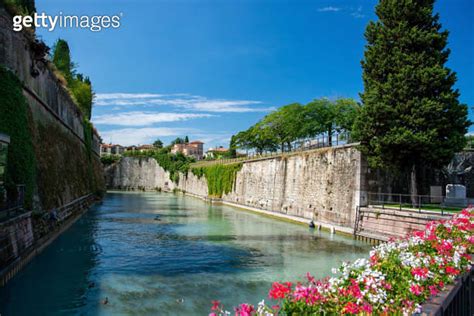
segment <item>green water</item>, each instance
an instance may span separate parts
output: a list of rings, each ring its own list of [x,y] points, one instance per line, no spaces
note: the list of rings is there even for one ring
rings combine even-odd
[[[108,193],[102,203],[95,206],[26,267],[0,291],[0,315],[208,315],[211,300],[219,298],[231,311],[233,306],[241,302],[258,303],[259,299],[266,298],[271,283],[276,280],[296,280],[303,277],[308,270],[318,278],[330,274],[331,268],[347,260],[351,260],[367,254],[370,246],[349,238],[311,230],[304,226],[285,222],[226,206],[212,206],[194,198],[162,193]],[[106,306],[100,303],[105,297],[110,301]]]

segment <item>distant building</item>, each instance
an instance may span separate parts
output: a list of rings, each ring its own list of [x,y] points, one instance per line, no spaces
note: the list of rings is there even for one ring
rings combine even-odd
[[[204,143],[200,141],[191,141],[193,142],[178,144],[174,144],[171,150],[171,153],[174,154],[181,153],[186,156],[190,156],[195,158],[197,160],[201,160],[204,156],[203,145]]]
[[[230,150],[222,146],[218,146],[220,147],[213,148],[209,148],[206,152],[205,157],[208,158],[215,159],[220,158],[224,155]]]
[[[141,152],[147,151],[150,150],[157,149],[152,145],[141,145],[136,148],[136,150],[137,150]]]
[[[123,146],[116,144],[101,144],[100,147],[100,154],[101,156],[108,155],[121,155],[125,152],[125,148]]]

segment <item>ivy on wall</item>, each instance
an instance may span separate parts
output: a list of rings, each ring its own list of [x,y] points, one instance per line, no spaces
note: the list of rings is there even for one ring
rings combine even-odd
[[[141,158],[142,157],[149,157],[155,159],[160,166],[166,171],[170,173],[170,178],[174,183],[179,184],[179,173],[187,174],[189,168],[189,164],[195,161],[193,158],[186,156],[181,153],[173,154],[169,153],[169,148],[162,148],[160,149],[142,151],[130,151],[125,153],[124,156],[135,157]]]
[[[0,132],[4,133],[10,136],[10,142],[5,179],[5,183],[8,194],[10,198],[15,198],[16,189],[16,185],[24,184],[26,186],[25,199],[25,207],[31,210],[32,204],[33,193],[35,189],[36,163],[32,139],[31,127],[27,102],[22,92],[22,85],[16,76],[2,66],[0,66]]]
[[[222,195],[231,192],[235,181],[237,172],[241,170],[242,166],[242,163],[238,163],[236,164],[231,164],[221,165],[221,164],[204,167],[192,168],[191,170],[193,174],[199,178],[203,176],[207,179],[208,191],[209,196],[216,197],[222,197]]]
[[[94,162],[92,145],[93,141],[93,124],[86,118],[84,118],[83,122],[84,138],[85,146],[87,157],[88,179],[89,187],[91,191],[95,192],[98,196],[102,196],[104,194],[103,189],[98,183],[98,180],[95,172],[94,171]]]

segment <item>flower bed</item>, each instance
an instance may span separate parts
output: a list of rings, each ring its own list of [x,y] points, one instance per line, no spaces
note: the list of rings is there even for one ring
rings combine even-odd
[[[451,219],[427,223],[424,231],[417,231],[404,238],[381,244],[373,248],[368,259],[359,259],[352,263],[343,263],[339,269],[333,269],[334,277],[317,280],[308,273],[305,281],[294,284],[290,282],[281,283],[275,282],[269,292],[269,298],[278,302],[275,306],[267,306],[263,300],[257,306],[242,304],[235,308],[235,315],[240,316],[263,315],[351,315],[388,315],[397,314],[410,315],[421,311],[421,304],[444,289],[445,285],[453,283],[458,276],[470,270],[472,262],[471,255],[474,249],[474,209],[467,209],[455,215]],[[218,301],[213,301],[210,316],[230,315]]]

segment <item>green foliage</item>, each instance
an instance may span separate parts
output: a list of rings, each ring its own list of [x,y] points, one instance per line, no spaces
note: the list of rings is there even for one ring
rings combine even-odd
[[[238,148],[245,149],[254,149],[259,153],[266,151],[276,151],[279,147],[282,151],[286,147],[291,150],[292,144],[295,140],[311,137],[315,137],[321,134],[332,136],[334,132],[350,132],[354,121],[359,111],[359,105],[352,99],[340,99],[333,101],[326,99],[319,99],[311,102],[304,106],[297,103],[284,106],[270,113],[263,119],[245,131],[240,132],[232,138],[230,148],[234,150]]]
[[[235,135],[232,135],[231,138],[229,146],[229,150],[226,158],[236,158],[237,156],[237,150],[236,152],[237,146],[236,142],[237,140]]]
[[[291,149],[291,142],[302,136],[301,133],[301,129],[303,106],[297,103],[293,103],[282,107],[277,110],[272,112],[265,117],[262,122],[264,129],[268,129],[268,133],[273,138],[276,143],[280,144],[282,152],[284,149],[284,145],[287,144]]]
[[[176,139],[172,141],[170,145],[172,146],[176,144],[183,144],[185,143],[185,139],[178,137]]]
[[[53,53],[52,60],[57,69],[63,74],[69,86],[72,84],[73,78],[74,66],[71,60],[69,45],[66,41],[62,39],[58,39],[53,48]]]
[[[133,151],[125,152],[124,156],[135,157],[147,157],[154,158],[157,162],[162,168],[170,173],[170,177],[173,182],[178,183],[179,181],[179,172],[186,174],[189,169],[190,163],[195,162],[194,158],[185,156],[181,153],[173,154],[169,153],[169,147],[165,147],[160,149],[154,150],[149,150],[141,152],[139,151]]]
[[[82,79],[82,75],[77,75],[77,77],[72,83],[70,88],[74,96],[81,111],[87,119],[91,118],[93,98],[94,96],[89,78]]]
[[[222,195],[231,192],[235,182],[237,172],[241,170],[242,166],[241,162],[236,164],[214,165],[204,167],[192,168],[191,170],[193,174],[199,178],[205,176],[208,186],[208,192],[209,196],[216,197],[222,197]]]
[[[84,138],[86,150],[88,157],[91,158],[92,156],[92,150],[93,130],[93,126],[91,122],[87,119],[84,119],[83,124],[84,134]]]
[[[65,78],[69,89],[71,92],[81,111],[88,120],[90,120],[92,111],[92,106],[94,95],[92,88],[90,79],[80,74],[76,74],[74,65],[72,61],[68,43],[62,39],[58,39],[54,46],[52,59],[55,66]]]
[[[36,163],[30,127],[29,109],[25,98],[22,93],[22,87],[20,82],[15,75],[0,65],[0,132],[4,133],[10,136],[11,141],[9,147],[7,165],[5,175],[5,183],[8,195],[14,194],[16,186],[23,183],[26,187],[25,207],[31,209],[33,193],[35,189],[36,167]]]
[[[92,163],[92,153],[93,131],[93,127],[92,123],[87,120],[89,119],[84,118],[83,125],[85,146],[87,158],[88,181],[88,183],[90,188],[96,191],[96,182]]]
[[[35,5],[35,1],[33,0],[4,0],[5,6],[10,10],[12,14],[31,15],[36,11]]]
[[[110,154],[112,155],[104,155],[100,157],[101,163],[105,166],[107,166],[112,164],[120,160],[120,156],[118,155],[114,155]]]
[[[325,132],[330,142],[334,132],[350,131],[359,109],[358,104],[352,99],[339,99],[334,101],[325,98],[321,99],[315,100],[306,105],[303,112],[302,127],[302,135],[309,137],[314,137]]]
[[[157,139],[153,144],[154,147],[159,149],[162,148],[163,148],[163,142],[159,139]]]
[[[474,149],[474,135],[470,135],[466,136],[466,148],[469,149]]]
[[[415,1],[381,0],[375,9],[379,19],[368,24],[365,35],[368,42],[362,63],[363,71],[364,91],[361,95],[363,106],[354,126],[354,136],[362,142],[361,149],[368,157],[370,165],[374,167],[390,167],[400,170],[407,166],[415,170],[415,166],[421,164],[433,167],[437,167],[447,164],[456,152],[465,146],[465,134],[470,123],[467,119],[467,106],[458,102],[459,92],[452,88],[456,80],[456,74],[445,66],[450,52],[447,48],[448,31],[441,31],[438,14],[433,15],[433,0]]]

